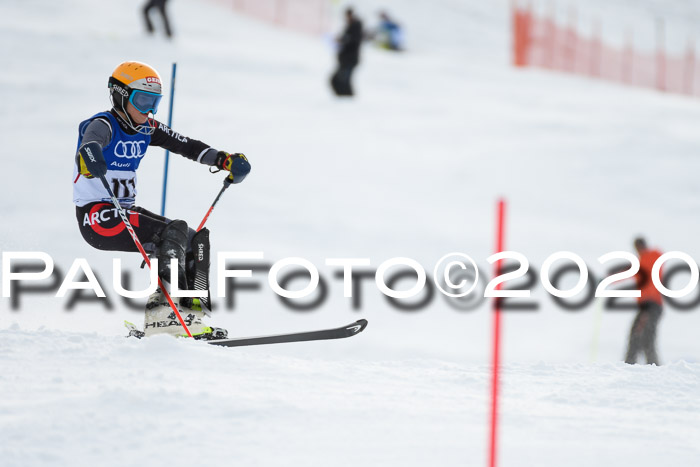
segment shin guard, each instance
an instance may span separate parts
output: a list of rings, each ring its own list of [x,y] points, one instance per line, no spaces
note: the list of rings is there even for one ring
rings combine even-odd
[[[156,252],[156,256],[158,260],[158,274],[163,282],[170,284],[171,280],[171,272],[170,263],[172,258],[177,259],[178,265],[178,282],[180,290],[186,286],[185,261],[186,250],[188,241],[188,228],[186,222],[181,220],[177,220],[169,222],[159,235],[160,237]]]
[[[199,290],[206,291],[206,294],[200,298],[201,307],[204,312],[208,314],[211,309],[211,301],[209,289],[210,251],[209,234],[209,230],[204,228],[195,234],[191,241],[192,257],[188,258],[187,267],[187,282],[189,290]]]

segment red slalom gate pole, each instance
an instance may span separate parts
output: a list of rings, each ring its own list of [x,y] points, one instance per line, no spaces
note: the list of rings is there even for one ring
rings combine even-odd
[[[498,414],[500,363],[501,314],[500,309],[500,298],[494,298],[493,305],[493,341],[492,364],[491,394],[490,417],[489,450],[488,467],[496,467]],[[504,249],[505,199],[499,199],[497,209],[496,248],[496,253],[501,253]],[[500,276],[502,260],[496,262],[494,266],[496,277]],[[501,284],[497,284],[496,290],[501,289]]]

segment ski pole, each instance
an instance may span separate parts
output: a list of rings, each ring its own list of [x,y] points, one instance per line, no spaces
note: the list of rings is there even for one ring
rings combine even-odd
[[[113,204],[118,211],[122,221],[126,227],[136,246],[142,255],[147,265],[152,268],[151,263],[144,249],[128,219],[124,210],[119,203],[104,175],[100,175],[100,179],[110,196]],[[193,337],[172,299],[163,284],[160,277],[158,277],[158,284],[181,325],[184,329],[188,337]]]
[[[224,179],[223,186],[216,197],[214,201],[205,215],[199,226],[196,230],[200,231],[203,227],[212,211],[224,192],[228,187],[231,183],[228,176]]]
[[[152,268],[151,263],[144,249],[128,219],[124,210],[119,203],[104,175],[100,175],[99,177],[110,196],[113,204],[118,211],[122,221],[126,227],[136,246],[142,255],[147,265]],[[160,277],[158,277],[158,284],[181,325],[184,329],[188,337],[193,337],[172,299],[163,284]]]
[[[94,177],[98,177],[109,194],[113,204],[117,210],[122,221],[129,233],[137,248],[142,255],[146,264],[152,269],[151,262],[128,219],[124,210],[121,206],[105,177],[107,170],[106,162],[103,155],[101,146],[95,142],[89,142],[81,146],[78,152],[84,163],[89,173]],[[181,325],[184,329],[188,337],[193,337],[169,294],[165,288],[160,277],[158,277],[158,284]]]

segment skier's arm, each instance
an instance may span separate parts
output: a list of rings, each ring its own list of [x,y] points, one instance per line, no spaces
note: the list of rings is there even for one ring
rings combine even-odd
[[[250,171],[250,164],[247,159],[243,154],[237,153],[232,154],[212,148],[200,141],[188,138],[174,131],[166,125],[156,121],[156,128],[152,136],[150,145],[159,146],[198,162],[209,166],[213,166],[230,173],[227,179],[228,183],[238,183],[242,182]]]
[[[210,166],[216,165],[215,164],[218,151],[211,147],[201,141],[189,138],[176,132],[161,122],[155,121],[155,130],[151,138],[150,145],[161,147],[175,153],[183,156],[191,160]]]
[[[88,167],[92,161],[86,160],[91,155],[104,163],[104,159],[102,155],[101,149],[110,143],[112,135],[112,130],[111,125],[107,119],[99,117],[93,120],[87,126],[83,135],[81,146],[76,155],[76,162],[79,174],[91,179],[94,176],[100,176],[100,173],[91,173]]]
[[[98,117],[91,121],[86,128],[82,140],[83,143],[96,142],[103,148],[108,145],[111,140],[112,134],[112,130],[110,122],[106,118]]]

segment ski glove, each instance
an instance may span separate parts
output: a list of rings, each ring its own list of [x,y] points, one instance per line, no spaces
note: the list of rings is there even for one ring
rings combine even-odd
[[[80,147],[76,156],[76,162],[78,166],[79,173],[89,179],[96,177],[101,177],[105,175],[107,171],[107,166],[103,155],[101,146],[95,142],[89,142],[84,144]]]
[[[230,173],[226,180],[227,182],[236,184],[242,182],[251,170],[251,166],[245,155],[238,153],[231,154],[224,151],[218,151],[215,166],[220,169],[230,172]]]

